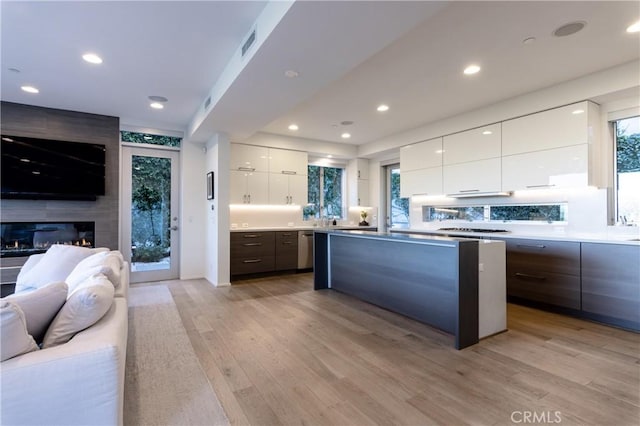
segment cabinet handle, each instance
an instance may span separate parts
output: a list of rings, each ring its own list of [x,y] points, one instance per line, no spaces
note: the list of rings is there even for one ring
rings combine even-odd
[[[258,234],[245,234],[244,233],[243,238],[259,238],[262,237]]]
[[[291,175],[296,175],[297,173],[296,171],[292,171],[282,170],[281,172],[282,174]]]
[[[542,249],[546,248],[546,246],[542,244],[533,245],[523,244],[517,244],[517,247],[528,248],[535,248]]]
[[[466,193],[475,192],[479,192],[479,189],[469,189],[467,190],[460,190],[459,193]]]
[[[255,168],[249,167],[238,167],[238,170],[241,171],[248,171],[252,172],[255,171]]]
[[[526,188],[542,188],[553,187],[556,185],[554,184],[541,184],[539,185],[526,185]]]
[[[284,245],[290,245],[294,243],[290,241],[289,241],[285,241],[281,243]]]
[[[542,281],[546,280],[546,277],[542,276],[533,275],[521,273],[515,273],[515,276],[520,278],[531,279],[535,280]]]
[[[262,261],[262,259],[250,259],[246,260],[243,260],[243,263],[247,264],[250,263],[258,263]]]
[[[249,205],[251,202],[251,195],[249,194],[247,195],[248,201]]]
[[[359,180],[361,177],[361,172],[362,171],[358,170],[358,176],[357,176]]]
[[[285,236],[292,236],[292,234],[290,233],[283,233],[280,235]]]
[[[253,246],[262,246],[262,243],[245,243],[242,245],[248,247]]]

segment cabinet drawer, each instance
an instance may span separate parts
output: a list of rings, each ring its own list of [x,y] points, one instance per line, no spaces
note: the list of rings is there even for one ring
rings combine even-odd
[[[232,233],[231,236],[230,250],[231,258],[242,258],[256,256],[273,256],[275,253],[275,232],[258,232],[252,233],[250,232],[242,233]]]
[[[275,240],[275,232],[231,232],[230,242],[232,247],[235,245],[242,246],[242,244],[247,243],[261,242],[265,244],[269,243],[273,244]]]
[[[508,267],[514,270],[525,269],[529,271],[542,272],[580,276],[580,243],[525,239],[506,239],[507,263]]]
[[[527,269],[520,269],[507,266],[507,291],[508,295],[542,303],[579,310],[581,307],[581,300],[580,277],[578,276],[559,274]]]
[[[271,255],[272,256],[258,256],[242,258],[236,258],[232,257],[231,260],[230,269],[231,275],[238,275],[273,271],[275,268],[275,256]]]

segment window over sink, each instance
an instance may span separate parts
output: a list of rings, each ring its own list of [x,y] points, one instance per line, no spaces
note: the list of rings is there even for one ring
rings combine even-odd
[[[497,205],[446,206],[422,206],[423,222],[455,220],[460,220],[472,222],[538,222],[553,223],[566,223],[568,219],[568,203],[556,203],[554,204],[531,204],[517,205],[513,204]]]
[[[332,219],[342,219],[344,216],[344,192],[346,174],[344,168],[308,165],[308,203],[303,210],[303,220],[310,220],[323,218]]]

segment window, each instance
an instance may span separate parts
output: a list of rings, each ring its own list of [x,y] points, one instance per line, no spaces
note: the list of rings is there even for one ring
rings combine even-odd
[[[449,206],[422,206],[422,218],[423,222],[454,220],[494,222],[498,221],[503,222],[519,221],[524,222],[561,223],[566,223],[568,219],[568,203],[561,203],[559,204],[504,205],[463,206],[465,207]]]
[[[125,142],[158,145],[172,147],[180,147],[181,142],[181,138],[179,137],[166,136],[141,133],[126,131],[121,131],[121,141]]]
[[[640,224],[640,116],[639,116],[614,121],[615,138],[616,168],[615,176],[616,192],[616,220],[623,224]]]
[[[308,200],[309,204],[304,208],[303,213],[304,220],[318,218],[343,219],[343,193],[345,172],[343,168],[327,167],[308,165]]]
[[[407,228],[410,226],[409,217],[409,198],[402,198],[400,194],[400,187],[401,173],[399,164],[395,164],[387,167],[387,223],[390,228]]]

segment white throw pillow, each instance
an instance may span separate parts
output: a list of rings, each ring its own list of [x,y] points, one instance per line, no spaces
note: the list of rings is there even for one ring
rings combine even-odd
[[[19,306],[7,301],[3,300],[0,304],[0,362],[19,355],[33,351],[38,350],[38,347],[32,336],[28,334],[24,314]]]
[[[42,345],[42,349],[66,343],[77,333],[93,325],[107,313],[113,302],[115,290],[113,284],[103,275],[97,275],[89,278],[75,289],[71,294],[52,322],[45,335]]]
[[[36,290],[8,296],[3,299],[19,306],[24,314],[28,333],[34,338],[36,342],[41,342],[52,321],[67,299],[68,291],[67,283],[62,282],[51,284]]]
[[[94,275],[102,274],[106,276],[116,289],[120,284],[120,271],[123,261],[121,254],[115,250],[111,252],[102,252],[94,254],[80,261],[65,280],[69,286],[69,293],[71,293],[83,282],[88,278]]]
[[[38,262],[23,273],[22,269],[16,280],[16,293],[32,288],[39,288],[51,283],[64,281],[78,263],[85,258],[99,251],[107,251],[110,249],[104,248],[92,249],[68,245],[61,245],[57,244],[51,246]]]

